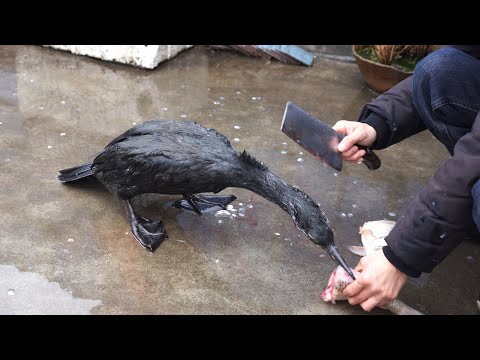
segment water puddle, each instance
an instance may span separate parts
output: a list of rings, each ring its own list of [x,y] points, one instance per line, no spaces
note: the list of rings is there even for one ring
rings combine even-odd
[[[13,266],[4,265],[0,265],[0,315],[88,315],[93,308],[102,304],[101,300],[96,300],[82,299],[73,297],[71,293],[61,288],[58,282],[49,282],[47,278],[41,275],[31,272],[22,272]]]

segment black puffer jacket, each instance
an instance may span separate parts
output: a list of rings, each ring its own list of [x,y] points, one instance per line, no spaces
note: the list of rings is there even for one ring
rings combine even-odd
[[[472,187],[480,177],[480,112],[476,118],[470,132],[459,139],[455,146],[453,157],[445,161],[430,181],[409,205],[385,240],[388,245],[383,250],[388,260],[401,271],[410,276],[417,277],[423,272],[430,272],[469,234],[476,229],[472,215],[473,200],[471,193]],[[383,149],[426,129],[414,105],[412,95],[412,75],[364,107],[358,120],[374,127],[377,132],[377,139],[371,149]],[[454,46],[475,57],[480,59],[480,46]]]

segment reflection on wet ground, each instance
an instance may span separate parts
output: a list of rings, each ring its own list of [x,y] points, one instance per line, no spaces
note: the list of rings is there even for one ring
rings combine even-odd
[[[227,189],[223,192],[238,197],[226,213],[199,215],[169,207],[175,196],[144,195],[135,201],[142,213],[163,218],[169,237],[154,254],[148,253],[133,239],[122,203],[94,181],[74,186],[62,185],[56,178],[58,170],[79,164],[93,158],[112,138],[134,125],[153,118],[194,120],[227,136],[238,151],[245,149],[287,182],[300,188],[321,204],[334,229],[337,245],[353,267],[358,258],[346,250],[346,245],[360,245],[358,227],[365,221],[383,219],[395,220],[448,154],[427,132],[380,152],[383,167],[371,173],[362,165],[345,165],[341,174],[323,165],[279,131],[285,103],[292,101],[332,125],[339,119],[355,119],[363,104],[377,96],[365,87],[355,64],[317,58],[311,68],[255,59],[226,52],[214,52],[198,46],[149,71],[34,46],[2,46],[0,51],[0,180],[4,190],[0,194],[0,238],[2,243],[1,264],[37,274],[73,292],[75,298],[100,300],[85,311],[104,314],[366,314],[359,308],[339,303],[335,305],[323,303],[321,293],[335,264],[295,228],[290,218],[283,210],[254,193],[241,189]],[[478,242],[466,241],[432,273],[424,283],[408,284],[400,298],[427,314],[476,314],[480,256]],[[381,309],[371,314],[386,314]]]

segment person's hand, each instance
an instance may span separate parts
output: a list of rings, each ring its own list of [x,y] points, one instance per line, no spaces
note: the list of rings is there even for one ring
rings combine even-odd
[[[338,149],[342,154],[343,159],[350,162],[362,162],[366,151],[358,148],[355,144],[363,145],[368,147],[374,143],[377,135],[375,129],[369,125],[364,123],[344,120],[339,120],[333,127],[333,129],[346,135],[342,141],[338,144]]]
[[[390,301],[396,299],[407,280],[407,275],[398,270],[395,266],[391,264],[385,256],[382,250],[378,250],[371,254],[360,259],[359,263],[355,269],[360,272],[355,281],[350,284],[344,289],[343,294],[347,296],[350,304],[355,305],[359,304],[366,311],[371,311],[374,307],[383,305]]]

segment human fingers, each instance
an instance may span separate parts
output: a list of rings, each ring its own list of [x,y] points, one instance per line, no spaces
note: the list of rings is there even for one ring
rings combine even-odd
[[[368,312],[375,308],[375,307],[380,305],[381,303],[377,297],[373,296],[360,303],[360,305],[362,308],[364,310]]]
[[[356,163],[364,161],[363,160],[364,155],[365,157],[366,152],[365,150],[357,148],[357,151],[353,153],[353,154],[349,156],[345,156],[343,152],[342,155],[343,160]]]
[[[343,294],[350,298],[351,297],[357,296],[362,290],[364,286],[360,283],[359,282],[357,277],[357,280],[356,280],[351,283],[343,290]]]
[[[348,300],[351,305],[354,305],[361,304],[369,299],[371,295],[369,291],[366,289],[364,288],[354,296],[350,297],[348,297]]]
[[[340,120],[336,122],[336,123],[332,128],[336,131],[342,133],[346,135],[349,133],[349,129],[352,129],[352,121],[344,120]]]

